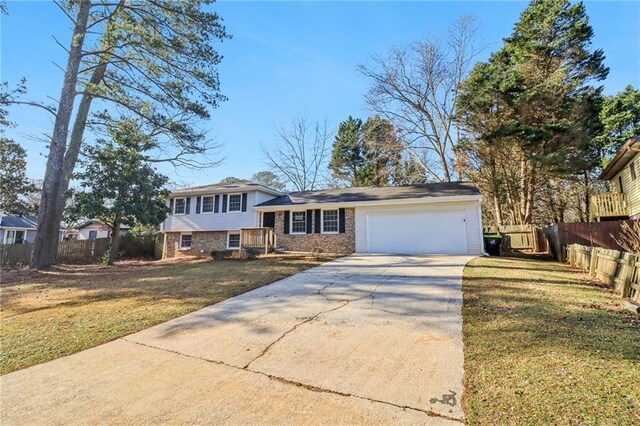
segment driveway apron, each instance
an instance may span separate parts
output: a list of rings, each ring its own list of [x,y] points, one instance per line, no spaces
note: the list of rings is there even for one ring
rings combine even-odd
[[[354,255],[339,259],[105,345],[1,377],[2,423],[288,423],[357,423],[458,424],[465,420],[461,404],[463,391],[462,302],[462,271],[470,256],[438,256]]]

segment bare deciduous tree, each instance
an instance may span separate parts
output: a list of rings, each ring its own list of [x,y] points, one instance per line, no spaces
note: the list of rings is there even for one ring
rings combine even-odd
[[[372,86],[365,96],[368,105],[376,113],[393,122],[405,141],[406,147],[431,180],[451,182],[455,168],[455,160],[452,148],[458,137],[458,131],[454,120],[455,106],[459,85],[467,75],[475,58],[482,49],[477,40],[478,25],[472,17],[463,16],[453,24],[445,40],[431,39],[392,49],[385,56],[377,55],[373,56],[373,66],[361,65],[358,70],[372,81]]]
[[[326,177],[327,163],[330,151],[330,142],[331,134],[326,119],[324,121],[311,123],[306,115],[293,118],[287,127],[282,126],[276,131],[275,142],[269,145],[263,145],[262,149],[270,168],[292,185],[295,190],[299,191],[314,190],[326,185]]]
[[[626,251],[635,254],[640,253],[640,221],[634,221],[632,226],[627,223],[629,222],[623,222],[621,226],[621,231],[618,235],[610,234],[610,235],[616,242],[621,247]]]

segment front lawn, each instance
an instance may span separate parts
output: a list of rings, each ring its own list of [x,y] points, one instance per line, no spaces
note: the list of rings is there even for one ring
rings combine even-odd
[[[0,375],[74,353],[121,337],[221,301],[318,265],[322,261],[312,258],[273,257],[251,261],[231,260],[203,260],[172,262],[122,262],[112,267],[95,265],[75,266],[62,266],[44,272],[18,271],[3,272],[0,293],[1,346]]]
[[[463,327],[465,355],[465,407],[469,424],[577,424],[596,424],[619,425],[640,424],[640,322],[637,315],[621,309],[621,299],[609,289],[586,279],[582,273],[557,262],[510,258],[476,258],[465,267],[463,285],[464,292]]]

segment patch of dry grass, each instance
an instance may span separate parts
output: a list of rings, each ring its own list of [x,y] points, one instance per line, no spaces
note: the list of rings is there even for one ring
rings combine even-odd
[[[0,375],[74,353],[107,342],[251,290],[322,263],[319,259],[298,257],[268,257],[251,261],[233,260],[199,260],[164,262],[120,262],[110,268],[98,265],[62,266],[43,272],[24,271],[2,271],[0,292],[0,318],[2,325],[0,340],[2,351],[0,358]]]
[[[477,258],[468,264],[464,272],[463,330],[465,350],[465,406],[469,424],[493,425],[498,424],[598,424],[617,425],[640,424],[640,328],[637,316],[621,308],[622,300],[607,287],[585,279],[583,274],[561,263],[538,260],[506,258]]]

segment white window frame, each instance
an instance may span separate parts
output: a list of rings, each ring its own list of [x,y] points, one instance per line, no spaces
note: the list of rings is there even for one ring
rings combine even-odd
[[[308,232],[306,232],[307,228],[307,211],[305,210],[297,210],[295,211],[291,211],[290,214],[290,234],[293,235],[304,235]],[[295,213],[303,213],[305,218],[304,223],[304,231],[302,232],[294,232],[293,228],[294,222],[293,217]]]
[[[187,197],[181,197],[177,198],[174,198],[173,209],[173,215],[186,215],[186,209],[187,201]],[[177,201],[179,200],[184,200],[184,211],[181,213],[177,213],[176,211],[177,205]]]
[[[339,209],[322,209],[321,212],[321,233],[324,234],[338,234],[340,229],[340,220]],[[325,212],[327,212],[329,211],[333,212],[334,210],[336,213],[336,231],[325,231],[324,227],[325,223],[325,219],[324,216]]]
[[[15,244],[15,239],[17,231],[18,232],[22,232],[24,233],[23,238],[23,242],[20,244],[25,244],[27,235],[28,229],[24,228],[5,228],[3,243],[4,244]],[[9,240],[8,236],[9,232],[13,232],[14,233],[13,240],[11,243],[7,242]]]
[[[227,212],[230,213],[237,213],[242,212],[242,193],[233,193],[231,194],[227,194]],[[239,208],[238,210],[231,210],[231,197],[234,196],[238,196],[240,197]]]
[[[202,196],[201,199],[201,208],[200,213],[203,214],[210,214],[214,213],[215,209],[215,195],[212,195],[208,196]],[[210,198],[212,199],[212,203],[211,204],[212,208],[211,211],[204,211],[204,199],[206,198]]]
[[[238,250],[240,249],[241,241],[241,235],[240,231],[229,231],[227,235],[227,249],[230,250]],[[238,245],[239,246],[235,247],[230,246],[230,236],[233,235],[238,235]]]
[[[179,242],[179,250],[189,250],[192,248],[193,242],[193,237],[192,233],[188,232],[184,232],[186,233],[180,233]],[[189,247],[183,247],[182,242],[182,237],[187,235],[191,236],[191,241]]]

